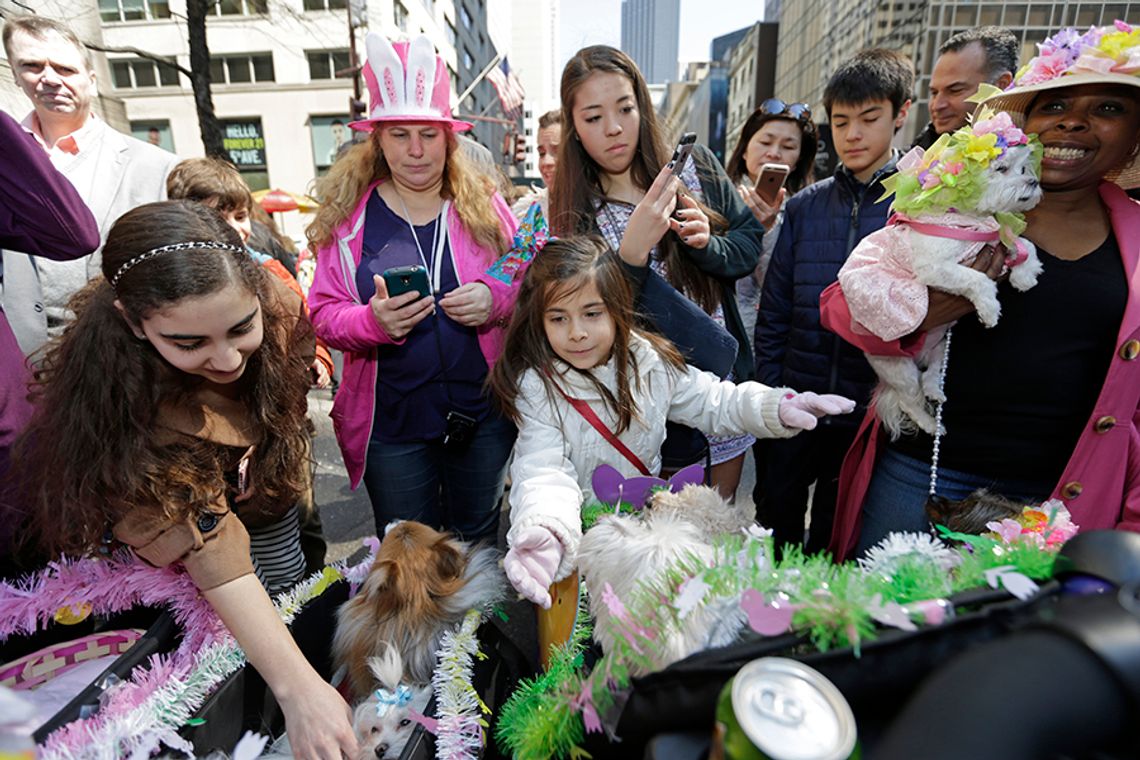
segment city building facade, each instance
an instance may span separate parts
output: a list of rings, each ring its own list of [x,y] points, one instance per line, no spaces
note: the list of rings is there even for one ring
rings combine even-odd
[[[726,145],[730,155],[738,140],[744,123],[759,104],[775,95],[776,55],[779,25],[773,22],[758,22],[750,27],[728,55],[727,64],[728,90],[726,114]]]
[[[768,0],[766,9],[778,10],[779,36],[774,95],[782,99],[808,102],[819,123],[827,120],[822,108],[822,92],[830,75],[841,61],[863,48],[877,46],[898,50],[910,57],[916,66],[916,96],[907,125],[899,136],[898,144],[907,144],[928,121],[929,79],[940,46],[953,34],[975,26],[997,25],[1009,28],[1022,41],[1022,63],[1036,53],[1036,43],[1063,27],[1087,28],[1091,25],[1111,24],[1114,19],[1140,18],[1140,2],[1089,2],[1082,0],[1032,0],[1028,2],[1010,2],[1006,0],[908,0],[904,2],[851,0]]]
[[[648,83],[659,84],[678,79],[678,60],[680,25],[680,0],[622,0],[621,11],[621,49],[633,58]]]
[[[522,132],[525,142],[525,159],[521,167],[516,167],[524,177],[536,180],[539,176],[538,168],[537,135],[539,117],[546,112],[560,107],[559,91],[561,71],[558,66],[559,56],[558,34],[559,16],[559,0],[512,0],[512,27],[509,62],[522,84],[526,94],[524,105]]]
[[[324,173],[352,132],[347,128],[353,84],[349,39],[349,0],[217,0],[207,24],[214,110],[221,121],[226,150],[253,190],[275,187],[298,193],[311,190],[314,179]],[[185,0],[43,0],[36,12],[66,20],[85,42],[116,52],[94,53],[101,98],[98,111],[114,126],[186,158],[204,154],[190,80],[175,70],[124,50],[130,47],[189,69]],[[483,0],[372,0],[354,20],[359,60],[363,62],[365,33],[372,30],[395,39],[426,34],[448,64],[453,101],[497,55],[488,30],[488,3]],[[484,80],[456,109],[464,114],[501,116],[494,87]],[[473,134],[501,160],[504,125],[479,121]],[[278,221],[290,236],[300,239],[309,217],[294,212],[278,215]],[[26,98],[9,90],[0,93],[4,109],[21,116],[29,110]]]

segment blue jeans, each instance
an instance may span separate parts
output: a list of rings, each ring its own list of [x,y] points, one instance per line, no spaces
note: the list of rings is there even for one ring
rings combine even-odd
[[[494,415],[479,424],[473,439],[464,449],[454,450],[445,447],[441,439],[403,443],[369,442],[364,480],[371,502],[378,536],[392,520],[405,519],[452,531],[467,541],[489,540],[493,544],[497,539],[500,501],[503,493],[507,463],[517,431],[509,420]]]
[[[877,461],[863,506],[863,523],[855,554],[857,558],[892,532],[927,532],[931,528],[924,509],[929,493],[930,464],[901,454],[887,447]],[[1049,497],[1054,485],[1013,480],[997,480],[939,467],[936,491],[938,495],[953,500],[964,499],[979,488],[986,488],[1005,497],[1028,504],[1041,502]]]

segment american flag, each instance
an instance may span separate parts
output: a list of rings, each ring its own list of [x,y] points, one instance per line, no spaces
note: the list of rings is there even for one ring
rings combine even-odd
[[[525,93],[521,82],[511,69],[506,56],[504,56],[498,65],[494,66],[491,71],[487,74],[487,78],[495,88],[498,94],[503,110],[508,113],[516,112],[522,107]]]

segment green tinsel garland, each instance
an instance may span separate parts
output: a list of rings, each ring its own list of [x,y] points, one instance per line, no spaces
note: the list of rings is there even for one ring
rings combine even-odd
[[[793,548],[775,562],[771,538],[760,534],[724,536],[717,542],[711,567],[695,555],[683,558],[655,579],[647,579],[632,599],[622,600],[632,619],[660,636],[684,622],[675,604],[683,582],[696,578],[708,586],[698,608],[719,597],[739,598],[748,588],[796,607],[789,632],[802,633],[817,651],[850,646],[858,657],[861,643],[875,638],[876,624],[871,612],[876,603],[905,605],[917,601],[942,599],[953,593],[986,585],[985,571],[1008,566],[1034,580],[1051,578],[1054,553],[1027,543],[1006,544],[992,538],[945,533],[947,537],[964,543],[953,549],[922,536],[928,550],[891,557],[889,569],[852,563],[834,564],[827,555],[807,557]],[[633,672],[645,672],[653,639],[624,632],[588,675],[582,672],[582,655],[589,633],[581,626],[568,644],[558,650],[547,673],[522,684],[500,712],[495,738],[516,758],[523,760],[556,757],[585,757],[579,746],[585,735],[581,704],[582,694],[588,691],[597,714],[604,714],[621,691],[630,687]],[[593,505],[593,522],[614,509],[607,505]],[[955,565],[952,572],[938,562]],[[583,608],[578,620],[587,619]]]

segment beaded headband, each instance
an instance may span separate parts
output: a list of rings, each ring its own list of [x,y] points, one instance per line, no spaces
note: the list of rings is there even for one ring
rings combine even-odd
[[[117,288],[117,284],[125,272],[142,262],[165,253],[197,249],[223,250],[238,253],[246,253],[244,248],[230,244],[213,241],[191,241],[158,247],[132,258],[120,266],[110,280],[110,284],[113,289]]]

